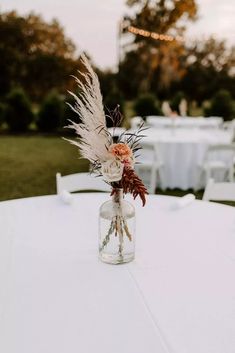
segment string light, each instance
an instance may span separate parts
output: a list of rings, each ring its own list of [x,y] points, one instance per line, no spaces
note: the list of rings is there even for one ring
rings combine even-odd
[[[129,32],[133,34],[138,35],[145,37],[150,37],[156,40],[165,41],[172,41],[177,40],[175,41],[183,42],[184,40],[184,38],[180,36],[173,36],[169,35],[161,34],[154,32],[152,32],[134,27],[132,26],[130,26],[127,28],[128,32]]]

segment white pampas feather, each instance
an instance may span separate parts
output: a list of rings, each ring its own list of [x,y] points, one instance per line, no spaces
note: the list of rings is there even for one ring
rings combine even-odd
[[[81,80],[75,77],[77,83],[82,92],[78,98],[73,92],[68,92],[75,98],[75,105],[73,106],[69,105],[74,112],[78,114],[82,121],[83,122],[78,124],[71,121],[69,128],[75,129],[76,133],[80,136],[79,141],[67,140],[71,143],[79,147],[82,156],[93,163],[96,162],[101,163],[110,158],[110,154],[108,151],[109,146],[113,143],[111,136],[107,129],[102,97],[98,78],[96,74],[93,70],[88,60],[84,54],[82,53],[81,60],[87,70],[86,74],[79,72],[85,79],[84,85]]]

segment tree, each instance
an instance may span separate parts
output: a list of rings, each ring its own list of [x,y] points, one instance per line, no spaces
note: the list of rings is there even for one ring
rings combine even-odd
[[[75,46],[70,39],[65,36],[64,31],[56,19],[49,23],[47,23],[39,16],[32,13],[24,17],[19,15],[14,11],[6,13],[0,14],[0,95],[3,95],[10,91],[15,85],[22,86],[30,95],[34,99],[39,99],[56,87],[59,91],[63,92],[67,89],[73,87],[74,81],[70,75],[75,74],[80,65],[75,53]]]
[[[198,101],[200,104],[204,99],[209,99],[218,91],[222,88],[229,90],[235,99],[235,73],[232,69],[235,65],[235,47],[228,48],[225,41],[219,41],[213,38],[210,38],[205,41],[198,41],[187,47],[187,53],[185,57],[185,67],[186,73],[180,85],[180,89],[184,90],[190,99]]]
[[[176,40],[166,41],[156,40],[150,36],[146,37],[144,36],[136,35],[127,49],[125,57],[120,66],[120,83],[123,90],[127,82],[126,75],[122,71],[128,71],[128,78],[130,77],[134,80],[133,87],[131,81],[128,86],[131,86],[131,91],[135,91],[134,87],[138,87],[138,92],[147,92],[151,89],[156,89],[167,90],[171,82],[182,78],[184,71],[181,66],[181,59],[184,54],[184,47],[183,43]],[[136,12],[134,16],[125,17],[125,28],[132,26],[152,32],[155,32],[163,35],[182,36],[185,30],[185,24],[188,20],[192,20],[196,18],[197,8],[196,4],[194,0],[184,0],[180,1],[174,0],[128,0],[127,4],[132,7],[136,8]],[[136,86],[135,80],[138,80],[139,84]]]

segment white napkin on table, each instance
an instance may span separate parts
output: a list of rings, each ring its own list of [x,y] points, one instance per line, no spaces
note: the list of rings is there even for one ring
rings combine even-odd
[[[63,190],[59,195],[61,201],[62,201],[66,204],[72,204],[73,200],[73,195],[67,191],[65,190]]]
[[[173,204],[172,208],[175,209],[180,209],[185,207],[191,204],[195,199],[195,195],[193,194],[188,194],[180,198]]]

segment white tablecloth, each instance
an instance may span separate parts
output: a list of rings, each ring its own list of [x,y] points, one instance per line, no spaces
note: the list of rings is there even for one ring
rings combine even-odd
[[[143,133],[147,136],[142,140],[151,143],[156,144],[160,159],[161,159],[164,165],[162,172],[163,177],[162,184],[163,188],[179,188],[185,190],[192,188],[195,189],[199,186],[200,167],[203,163],[207,149],[210,145],[217,144],[225,144],[233,142],[231,132],[219,130],[189,130],[177,129],[171,130],[150,128]],[[205,186],[202,179],[201,186]]]
[[[201,117],[161,117],[149,116],[147,117],[146,118],[146,123],[153,127],[158,128],[170,128],[173,123],[176,127],[183,128],[206,128],[217,129],[222,125],[223,121],[223,119],[219,117],[207,117],[209,118]]]
[[[109,194],[76,194],[73,205],[66,205],[56,196],[31,198],[0,203],[0,352],[7,353],[121,353],[235,353],[235,209],[231,207],[198,201],[182,209],[174,209],[176,198],[155,196],[149,196],[146,207],[142,208],[139,202],[135,202],[137,214],[137,239],[136,260],[130,264],[115,266],[104,264],[98,261],[97,256],[98,231],[97,222],[99,204],[109,198]]]

